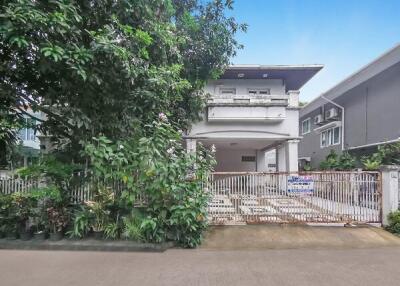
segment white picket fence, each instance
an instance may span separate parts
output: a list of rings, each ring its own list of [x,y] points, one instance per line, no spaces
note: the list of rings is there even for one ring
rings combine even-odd
[[[17,192],[27,192],[39,186],[39,181],[35,179],[10,178],[0,178],[0,193],[7,194],[11,194]]]
[[[85,173],[81,172],[75,174],[71,181],[72,183],[69,188],[70,192],[70,196],[71,202],[77,204],[94,199],[93,198],[94,189],[99,186],[108,187],[112,189],[116,194],[120,194],[127,189],[126,185],[122,182],[118,182],[116,181],[110,184],[100,183],[96,181],[91,177],[87,177]],[[16,177],[18,178],[0,178],[0,194],[11,194],[17,192],[28,192],[40,186],[45,186],[45,182],[41,181],[37,179],[25,179]],[[143,194],[139,194],[136,196],[135,205],[139,206],[146,204],[146,196]]]

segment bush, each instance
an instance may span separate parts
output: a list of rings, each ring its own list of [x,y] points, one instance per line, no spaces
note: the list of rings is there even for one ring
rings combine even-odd
[[[391,144],[382,145],[378,146],[377,151],[372,154],[368,156],[364,156],[360,159],[365,169],[368,170],[377,170],[382,165],[396,165],[400,164],[400,143],[395,143]]]
[[[33,217],[35,213],[35,208],[37,204],[36,200],[31,193],[25,193],[15,192],[11,196],[13,211],[12,215],[15,215],[15,221],[17,230],[21,232],[29,232],[31,227],[29,223],[29,219]]]
[[[390,231],[394,233],[400,234],[400,210],[393,212],[391,212],[388,216],[388,218],[389,224],[387,228]]]
[[[126,217],[124,217],[123,222],[124,227],[123,228],[123,232],[122,234],[123,238],[130,240],[139,241],[145,240],[144,239],[144,234],[145,230],[141,227],[143,219],[139,215],[132,213],[132,214]]]
[[[339,157],[334,150],[329,151],[331,152],[327,156],[325,160],[320,163],[320,169],[325,170],[333,170],[342,171],[354,169],[356,166],[356,161],[355,157],[351,155],[347,152],[343,152]]]
[[[10,195],[6,195],[0,194],[0,234],[16,233],[17,229],[17,219],[15,211],[15,209],[13,206],[13,201],[11,196]]]
[[[160,114],[159,119],[151,124],[136,127],[142,133],[126,141],[114,142],[104,137],[94,138],[93,142],[85,143],[85,152],[89,156],[95,177],[107,181],[122,180],[127,186],[128,190],[123,192],[119,198],[121,209],[125,208],[128,213],[134,208],[138,194],[144,195],[147,199],[147,206],[143,211],[143,218],[139,227],[128,220],[128,226],[133,229],[133,233],[142,233],[144,241],[153,242],[160,242],[168,240],[173,240],[185,247],[195,247],[200,243],[203,232],[207,225],[206,213],[207,197],[202,184],[215,162],[212,152],[202,146],[198,146],[196,154],[188,154],[182,144],[182,134],[169,123],[167,118],[164,114]],[[124,237],[131,237],[128,231]]]

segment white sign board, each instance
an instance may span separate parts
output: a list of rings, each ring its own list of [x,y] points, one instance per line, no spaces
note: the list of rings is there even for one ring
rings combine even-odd
[[[287,182],[288,194],[299,195],[309,195],[313,194],[314,190],[314,182],[311,176],[288,176]]]

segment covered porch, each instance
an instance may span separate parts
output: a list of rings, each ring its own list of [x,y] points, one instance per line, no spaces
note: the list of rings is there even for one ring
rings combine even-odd
[[[186,139],[186,144],[188,152],[193,152],[199,142],[208,147],[215,146],[216,150],[216,156],[217,164],[215,168],[216,172],[298,172],[298,139],[286,139],[282,138],[278,139],[252,138],[197,138],[195,139]]]

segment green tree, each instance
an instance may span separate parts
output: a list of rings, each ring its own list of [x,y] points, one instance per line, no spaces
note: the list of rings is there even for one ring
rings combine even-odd
[[[191,122],[197,119],[204,103],[202,88],[209,79],[215,78],[219,75],[240,46],[234,38],[236,32],[247,29],[245,25],[238,24],[235,19],[225,15],[226,9],[232,9],[232,0],[207,2],[194,0],[127,0],[123,1],[105,0],[86,0],[82,1],[62,0],[34,1],[30,0],[1,1],[0,20],[0,96],[7,113],[15,116],[19,113],[26,113],[26,106],[44,113],[47,118],[38,128],[55,137],[59,143],[65,143],[69,146],[80,148],[78,144],[100,134],[112,139],[132,136],[135,130],[132,126],[133,122],[149,123],[162,111],[180,128],[187,128]]]

